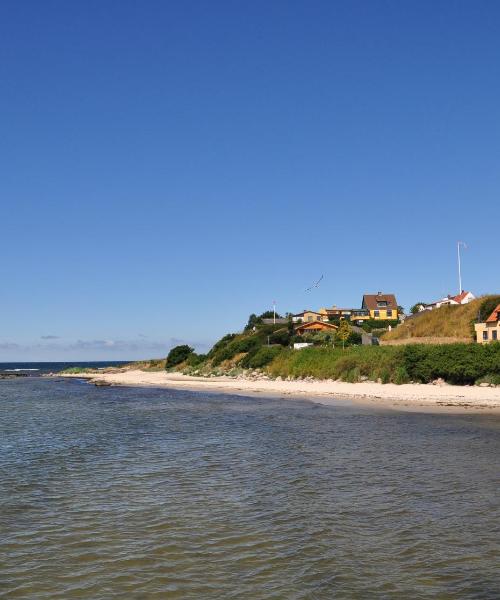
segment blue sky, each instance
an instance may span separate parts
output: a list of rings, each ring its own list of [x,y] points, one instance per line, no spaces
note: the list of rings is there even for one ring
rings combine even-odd
[[[497,259],[500,176],[500,4],[494,1],[404,2],[192,2],[134,1],[38,2],[6,0],[0,4],[0,233],[2,293],[0,297],[0,360],[128,359],[164,355],[170,346],[183,339],[203,350],[224,333],[242,327],[249,313],[268,309],[275,298],[281,312],[335,305],[359,306],[364,292],[394,292],[404,306],[457,291],[456,240],[469,243],[463,257],[464,286],[478,294],[499,291],[500,267]],[[305,294],[304,289],[324,274],[320,288]]]

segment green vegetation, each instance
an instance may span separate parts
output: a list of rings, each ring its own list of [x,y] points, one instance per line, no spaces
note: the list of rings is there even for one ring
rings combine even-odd
[[[240,362],[240,366],[244,368],[257,369],[263,368],[270,363],[282,352],[282,348],[278,346],[261,346],[256,352],[247,354]]]
[[[427,304],[425,303],[427,302],[417,302],[410,308],[410,312],[412,315],[417,314],[422,311],[419,309]]]
[[[340,321],[338,331],[322,331],[297,337],[291,320],[285,324],[263,324],[262,317],[250,316],[249,321],[252,325],[239,334],[228,334],[218,341],[206,355],[196,354],[192,348],[186,345],[177,346],[170,351],[166,360],[150,361],[142,367],[149,370],[163,366],[201,375],[242,373],[246,369],[260,369],[275,377],[331,379],[353,382],[369,380],[400,384],[411,382],[429,383],[441,379],[451,384],[469,385],[474,384],[500,385],[500,343],[482,345],[467,343],[437,344],[409,344],[374,346],[361,346],[361,335],[346,321]],[[374,335],[381,332],[384,339],[404,340],[409,337],[471,339],[474,320],[488,316],[500,301],[500,296],[488,296],[463,306],[444,307],[424,313],[388,332],[379,328],[389,323],[380,321],[364,322]],[[297,351],[290,348],[295,341],[313,343],[311,347]],[[86,372],[77,367],[73,372]]]
[[[348,348],[344,352],[340,349],[311,347],[300,351],[286,350],[278,354],[268,367],[268,372],[274,376],[306,377],[310,376],[320,379],[338,379],[354,382],[364,379],[401,384],[412,381],[424,383],[429,383],[440,378],[451,384],[466,385],[484,381],[493,382],[500,378],[500,343],[485,345],[463,344],[435,345],[413,345],[376,347],[364,346]]]
[[[396,358],[401,351],[398,347],[384,347],[358,346],[344,349],[340,348],[310,347],[299,351],[285,350],[278,355],[268,367],[268,372],[274,376],[298,378],[299,377],[312,377],[320,379],[340,379],[346,381],[358,381],[362,378],[376,380],[380,379],[384,382],[394,381],[398,378],[396,372],[400,362]]]
[[[391,331],[384,334],[382,339],[385,341],[402,340],[410,338],[454,338],[458,340],[474,340],[474,322],[486,319],[500,301],[500,296],[486,296],[475,300],[465,305],[455,305],[445,306],[429,311],[424,311]]]
[[[336,333],[336,337],[342,342],[342,348],[345,349],[345,343],[349,338],[352,328],[346,319],[342,320]]]
[[[390,325],[393,328],[397,327],[400,323],[398,319],[387,320],[373,319],[368,319],[358,326],[367,332],[373,332],[377,330],[383,331],[387,330]]]
[[[97,370],[96,369],[85,367],[69,367],[59,372],[62,374],[84,374],[93,373]]]
[[[247,324],[245,327],[245,331],[250,330],[259,325],[263,323],[263,319],[272,319],[274,316],[277,320],[283,318],[281,315],[270,310],[264,312],[258,316],[252,313],[249,317]]]
[[[166,362],[165,368],[168,369],[178,365],[186,361],[190,355],[194,354],[194,349],[187,345],[178,345],[171,349],[167,357]]]

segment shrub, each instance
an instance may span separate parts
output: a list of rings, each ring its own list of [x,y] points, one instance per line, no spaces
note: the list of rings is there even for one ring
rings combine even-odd
[[[175,366],[185,361],[194,351],[194,349],[187,345],[180,345],[171,349],[167,357],[165,365],[167,369]]]
[[[236,336],[236,334],[232,333],[228,334],[227,334],[221,338],[218,342],[216,342],[209,352],[208,357],[210,358],[220,350],[224,347],[228,345]]]
[[[199,365],[205,361],[208,355],[204,354],[200,354],[192,353],[187,357],[186,362],[187,366],[194,367]]]
[[[403,355],[404,365],[409,376],[412,380],[427,383],[439,378],[443,379],[452,384],[467,385],[473,384],[482,377],[489,375],[500,375],[500,343],[484,345],[474,344],[458,344],[444,345],[409,345],[405,347]]]
[[[282,350],[282,348],[275,346],[261,346],[259,349],[252,353],[247,354],[240,363],[241,367],[254,369],[261,368],[269,364]]]
[[[246,353],[251,351],[262,345],[262,339],[254,335],[234,339],[226,345],[219,348],[211,357],[213,366],[218,365],[224,361],[228,360],[241,353]]]
[[[371,332],[375,329],[382,329],[386,330],[390,326],[393,328],[397,327],[400,323],[398,319],[388,320],[372,319],[368,319],[363,321],[363,323],[359,326],[367,332]]]

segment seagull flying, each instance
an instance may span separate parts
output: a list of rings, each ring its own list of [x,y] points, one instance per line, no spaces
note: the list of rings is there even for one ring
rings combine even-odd
[[[321,277],[313,284],[308,288],[305,290],[306,292],[310,291],[315,288],[319,287],[320,282],[322,281],[324,276],[322,274]]]

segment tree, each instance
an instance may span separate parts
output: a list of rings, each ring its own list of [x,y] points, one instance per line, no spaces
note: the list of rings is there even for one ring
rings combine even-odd
[[[187,345],[180,345],[171,349],[167,357],[166,362],[166,368],[170,368],[179,364],[183,362],[194,352],[193,348]]]
[[[397,309],[399,314],[403,314],[404,316],[404,307],[400,305],[398,305]]]
[[[411,314],[416,314],[420,312],[421,312],[423,306],[424,308],[426,304],[425,302],[417,302],[417,303],[413,305],[410,309]]]
[[[341,340],[343,349],[345,349],[345,343],[349,338],[350,334],[351,336],[352,329],[347,320],[343,319],[340,323],[339,327],[336,334],[337,338]]]
[[[282,318],[280,314],[271,310],[269,310],[264,312],[258,317],[261,319],[266,319],[273,318],[275,315],[276,317],[277,318]]]
[[[249,316],[247,324],[245,327],[245,330],[250,330],[254,328],[257,324],[261,323],[261,319],[255,314],[253,313]]]

